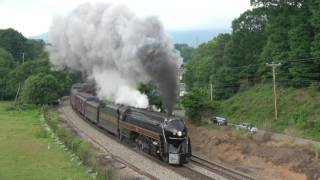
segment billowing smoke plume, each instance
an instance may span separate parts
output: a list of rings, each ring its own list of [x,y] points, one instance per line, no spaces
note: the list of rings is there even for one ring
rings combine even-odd
[[[140,107],[145,107],[149,104],[146,95],[142,94],[137,90],[137,86],[141,83],[146,83],[151,81],[156,84],[160,91],[165,106],[168,112],[172,111],[178,91],[178,69],[182,62],[180,55],[174,48],[170,38],[165,34],[161,22],[155,17],[149,17],[141,18],[134,15],[128,8],[121,6],[116,6],[105,4],[82,4],[68,15],[64,17],[56,17],[53,21],[49,34],[49,44],[48,49],[51,63],[57,67],[67,67],[74,70],[79,70],[87,73],[91,79],[95,81],[98,87],[98,95],[103,98],[107,98],[118,103]]]

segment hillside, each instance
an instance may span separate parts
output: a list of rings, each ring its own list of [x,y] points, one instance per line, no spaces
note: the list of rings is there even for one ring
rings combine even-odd
[[[306,137],[313,139],[320,140],[320,92],[313,87],[296,89],[294,88],[278,87],[278,100],[279,118],[277,122],[275,121],[274,114],[274,108],[272,92],[272,85],[268,84],[266,85],[258,85],[244,92],[240,92],[227,100],[223,101],[217,113],[217,115],[225,117],[229,119],[229,121],[234,123],[249,122],[256,125],[260,128],[269,129],[279,132],[283,132],[292,135]]]

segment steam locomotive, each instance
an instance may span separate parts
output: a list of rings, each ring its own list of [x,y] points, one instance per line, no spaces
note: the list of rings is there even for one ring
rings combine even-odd
[[[189,162],[191,155],[191,144],[185,124],[182,120],[174,116],[163,113],[151,111],[144,109],[140,109],[128,106],[114,104],[110,103],[106,104],[99,101],[97,97],[93,95],[89,85],[84,83],[79,83],[72,86],[70,96],[70,103],[73,109],[76,111],[89,121],[95,124],[99,127],[118,137],[121,141],[134,144],[140,150],[152,155],[166,162],[166,163],[180,165]]]

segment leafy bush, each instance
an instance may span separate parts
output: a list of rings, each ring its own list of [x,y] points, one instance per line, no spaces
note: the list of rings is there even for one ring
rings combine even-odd
[[[42,127],[40,127],[38,131],[35,133],[35,137],[40,138],[48,138],[49,136],[48,132]]]
[[[82,140],[80,139],[74,138],[70,140],[69,140],[68,144],[67,144],[70,149],[74,152],[78,152],[79,150],[80,145],[82,142]]]
[[[54,76],[40,73],[40,74],[31,76],[26,80],[22,91],[21,98],[22,102],[28,104],[51,104],[58,99],[58,94],[59,86],[58,82]]]
[[[82,161],[83,161],[85,165],[90,165],[89,162],[90,162],[90,158],[92,155],[91,149],[90,145],[86,142],[85,143],[84,141],[80,143],[78,149],[77,153]]]
[[[199,117],[200,119],[205,118],[205,116],[211,115],[214,111],[216,108],[217,104],[210,100],[209,98],[209,94],[207,89],[198,87],[194,87],[190,92],[182,98],[182,104],[186,110],[186,113],[189,118],[192,122],[200,122],[195,120]]]
[[[58,128],[56,132],[57,136],[63,141],[66,142],[64,141],[68,140],[69,134],[65,128]]]

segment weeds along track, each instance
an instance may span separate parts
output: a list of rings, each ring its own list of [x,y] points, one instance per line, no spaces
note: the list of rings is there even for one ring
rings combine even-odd
[[[194,167],[201,167],[213,173],[217,174],[221,176],[222,177],[218,179],[223,179],[242,180],[254,180],[254,178],[248,175],[243,173],[236,170],[234,170],[216,162],[209,161],[205,159],[195,155],[193,155],[190,162],[192,166],[187,168],[194,169],[196,168]]]

